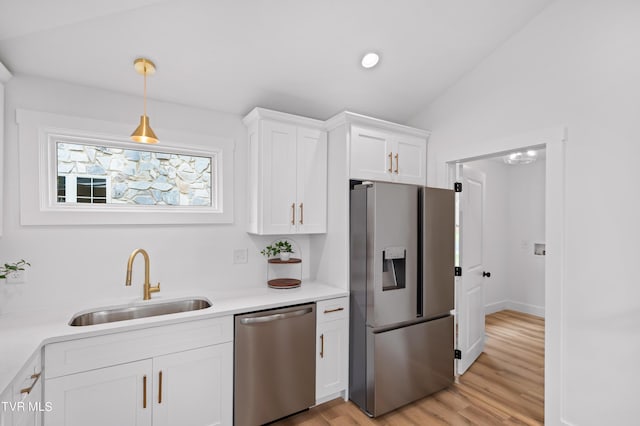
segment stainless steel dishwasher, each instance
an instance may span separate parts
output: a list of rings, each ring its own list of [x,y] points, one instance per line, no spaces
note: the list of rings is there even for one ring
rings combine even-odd
[[[239,426],[258,426],[306,409],[315,404],[315,303],[239,315],[235,316],[234,389],[234,425]]]

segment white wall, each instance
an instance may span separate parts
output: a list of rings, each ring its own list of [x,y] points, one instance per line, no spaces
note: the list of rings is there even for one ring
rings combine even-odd
[[[484,278],[484,297],[486,314],[509,309],[544,317],[545,256],[533,255],[534,243],[545,243],[545,159],[526,165],[507,165],[494,159],[485,159],[467,162],[463,166],[473,168],[485,174],[485,216],[483,238],[483,255],[484,269],[492,274],[490,278]]]
[[[547,424],[601,425],[638,423],[632,396],[637,394],[636,378],[640,376],[640,289],[633,267],[637,264],[640,233],[640,202],[637,192],[626,185],[640,181],[640,169],[636,164],[640,154],[638,119],[640,115],[640,24],[640,2],[633,0],[557,0],[410,123],[433,131],[429,146],[429,184],[443,186],[447,183],[445,159],[470,157],[500,150],[506,137],[565,124],[569,132],[565,148],[565,209],[563,284],[557,301],[557,311],[551,312],[549,299],[545,302],[548,320],[553,312],[554,325],[547,322],[547,331],[560,338],[554,343],[553,351],[561,351],[560,357],[546,358],[545,419]]]
[[[486,314],[509,309],[544,317],[545,256],[533,255],[534,243],[545,243],[545,159],[526,165],[507,165],[494,159],[465,162],[464,166],[473,168],[485,174],[485,214],[483,238],[483,262],[485,270],[491,272],[491,278],[484,278],[484,297]]]
[[[162,283],[163,292],[153,297],[166,297],[173,291],[183,291],[195,294],[201,289],[230,289],[266,285],[266,263],[258,252],[276,237],[251,237],[245,232],[246,130],[239,116],[151,101],[148,108],[154,130],[162,138],[162,128],[232,138],[236,141],[234,190],[235,218],[233,225],[93,226],[21,226],[19,221],[18,144],[15,110],[20,108],[131,124],[135,129],[142,107],[142,97],[136,97],[54,81],[17,75],[6,84],[4,196],[2,200],[4,212],[4,234],[0,239],[0,262],[10,262],[23,258],[34,265],[28,270],[28,283],[20,285],[0,284],[0,313],[40,309],[64,304],[80,309],[101,305],[115,298],[141,298],[142,292],[143,266],[138,258],[134,273],[134,286],[124,287],[127,257],[137,247],[147,248],[151,259],[151,279]],[[232,264],[234,248],[248,248],[249,260],[247,264]],[[292,238],[301,245],[303,256],[310,257],[309,238],[304,235]],[[303,262],[305,278],[309,275],[309,262]]]
[[[508,256],[507,267],[509,308],[515,310],[540,316],[544,316],[545,296],[545,256],[534,255],[534,243],[545,243],[545,161],[538,161],[532,164],[507,166],[508,190],[508,236],[506,249]]]

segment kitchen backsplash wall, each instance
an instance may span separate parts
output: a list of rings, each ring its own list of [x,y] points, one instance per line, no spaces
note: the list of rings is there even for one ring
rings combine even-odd
[[[0,262],[10,262],[23,258],[33,263],[27,272],[27,282],[23,284],[0,284],[0,314],[65,305],[79,309],[96,306],[121,298],[135,299],[142,297],[143,261],[136,259],[133,287],[124,286],[127,259],[132,250],[141,246],[149,252],[151,260],[151,281],[162,283],[162,292],[154,297],[167,297],[174,291],[185,291],[195,294],[204,289],[230,290],[266,284],[267,265],[259,251],[277,237],[248,235],[245,231],[245,204],[247,164],[246,153],[246,130],[239,116],[150,100],[149,113],[161,142],[163,128],[233,138],[236,143],[234,158],[234,223],[229,225],[65,226],[21,226],[19,217],[18,154],[17,126],[15,120],[16,108],[55,113],[131,124],[132,129],[136,126],[141,106],[141,98],[57,81],[17,75],[6,84],[4,191],[4,234],[0,239]],[[309,278],[313,257],[308,236],[297,235],[292,238],[299,247],[303,258],[302,278]],[[248,249],[248,264],[233,264],[233,249]]]

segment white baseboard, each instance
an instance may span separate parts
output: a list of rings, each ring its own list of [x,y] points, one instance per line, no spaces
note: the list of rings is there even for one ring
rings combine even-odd
[[[337,398],[341,398],[345,401],[349,401],[348,400],[347,390],[344,390],[319,398],[316,399],[316,406],[332,400]]]
[[[507,309],[507,308],[509,301],[506,300],[495,302],[485,305],[484,311],[485,309],[485,315],[487,315]]]
[[[495,302],[485,305],[485,315],[487,315],[507,309],[529,314],[544,318],[545,314],[545,308],[541,306],[532,305],[514,301],[508,300],[502,300],[504,301]]]
[[[509,301],[507,305],[507,309],[515,310],[516,311],[533,315],[544,318],[545,316],[545,309],[543,306],[539,306],[528,304],[513,301]]]

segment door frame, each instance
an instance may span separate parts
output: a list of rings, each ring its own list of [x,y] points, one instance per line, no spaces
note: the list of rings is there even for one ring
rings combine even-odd
[[[454,147],[446,147],[435,155],[435,173],[429,176],[442,186],[453,189],[456,164],[490,157],[529,147],[546,148],[545,193],[545,237],[546,241],[545,278],[545,396],[544,405],[546,419],[561,419],[565,391],[564,368],[566,361],[566,355],[563,350],[564,332],[564,291],[566,251],[565,240],[566,219],[565,210],[566,185],[565,174],[565,154],[568,137],[566,126],[535,130],[529,133],[479,142],[470,140],[465,144],[458,144]]]

